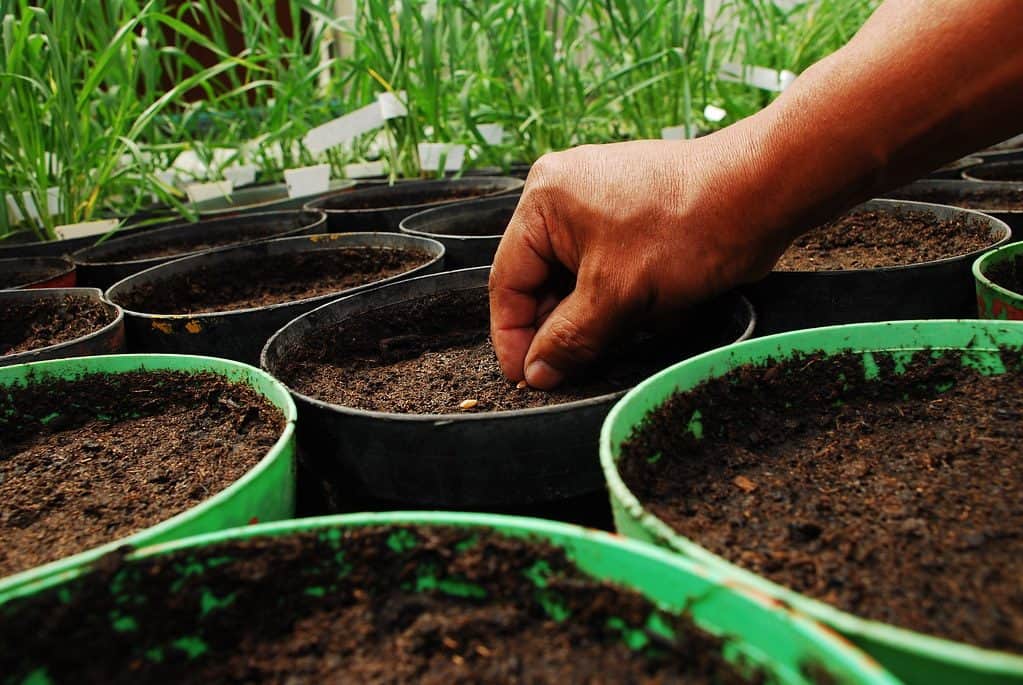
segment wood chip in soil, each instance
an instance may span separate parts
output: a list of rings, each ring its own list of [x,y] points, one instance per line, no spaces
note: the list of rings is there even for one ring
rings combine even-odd
[[[985,188],[971,189],[965,181],[961,189],[917,188],[910,186],[889,193],[885,196],[894,199],[924,202],[954,206],[971,209],[993,211],[1023,211],[1023,188]]]
[[[0,661],[17,682],[41,664],[54,682],[186,682],[306,683],[347,682],[372,684],[417,683],[650,683],[747,685],[767,683],[767,674],[756,668],[737,669],[720,656],[724,642],[701,629],[685,615],[666,614],[637,593],[588,577],[566,558],[562,551],[540,541],[447,527],[370,527],[218,544],[125,566],[111,556],[92,574],[72,582],[63,592],[52,590],[0,607]],[[803,664],[813,682],[835,683],[820,664]],[[646,626],[655,622],[675,637],[664,637]],[[626,636],[645,643],[629,648]]]
[[[881,381],[864,381],[864,367],[859,355],[809,356],[764,367],[743,367],[675,396],[649,415],[622,447],[621,474],[645,508],[683,535],[740,566],[790,588],[860,616],[982,647],[1023,654],[1023,587],[1017,565],[1023,557],[1023,366],[1019,351],[1001,354],[1008,373],[988,377],[962,365],[959,353],[949,353],[935,362],[926,351],[915,354],[903,376],[895,374],[896,361],[888,354],[873,352],[873,361],[881,371]],[[684,430],[698,410],[703,438]]]
[[[775,266],[775,271],[819,271],[865,269],[915,264],[971,253],[993,244],[990,229],[978,219],[966,218],[940,220],[927,213],[915,211],[855,210],[798,238]]]
[[[219,263],[211,262],[182,274],[172,275],[150,284],[142,284],[123,295],[124,306],[135,311],[159,314],[194,314],[260,307],[336,293],[404,273],[429,262],[433,258],[423,251],[369,247],[351,247],[313,250],[307,252],[275,255]]]
[[[59,298],[48,298],[33,302],[5,303],[0,306],[0,355],[9,355],[71,341],[97,331],[114,321],[117,315],[102,303],[80,296],[66,295]]]
[[[93,374],[70,380],[38,378],[0,395],[0,536],[0,577],[94,547],[164,521],[220,492],[262,459],[285,427],[282,412],[247,386],[232,383],[215,374],[155,371],[105,375]]]
[[[369,410],[415,414],[475,413],[549,406],[625,390],[660,369],[689,356],[736,340],[742,331],[724,312],[711,306],[688,319],[688,325],[680,325],[680,332],[662,335],[638,334],[626,344],[620,344],[602,361],[587,369],[584,375],[549,393],[521,386],[508,380],[501,372],[489,336],[489,306],[486,288],[474,288],[377,309],[325,330],[318,331],[285,359],[277,372],[288,385],[302,393],[335,404]]]

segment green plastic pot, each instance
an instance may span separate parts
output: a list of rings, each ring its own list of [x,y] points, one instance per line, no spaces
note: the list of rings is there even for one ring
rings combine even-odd
[[[996,319],[1023,320],[1023,293],[1010,290],[991,281],[987,275],[994,265],[1017,259],[1023,259],[1023,242],[1016,242],[989,252],[976,259],[973,264],[979,317],[986,319]]]
[[[998,351],[999,347],[1023,348],[1023,323],[961,320],[938,320],[858,324],[820,328],[769,336],[705,353],[666,369],[634,388],[614,407],[603,424],[600,440],[600,462],[609,487],[616,530],[629,537],[661,545],[720,573],[729,574],[755,590],[778,599],[832,627],[875,657],[881,664],[906,683],[924,685],[959,684],[988,685],[1023,682],[1023,656],[983,649],[858,617],[774,583],[729,562],[671,529],[668,525],[646,510],[622,480],[617,468],[621,445],[643,418],[675,392],[689,390],[707,379],[718,377],[739,366],[774,359],[784,359],[798,353],[822,352],[826,353],[888,351],[910,354],[922,350],[964,350],[963,359],[989,375],[1005,372]]]
[[[264,536],[280,536],[295,532],[364,526],[410,525],[425,526],[436,525],[492,529],[512,537],[534,536],[564,548],[569,559],[590,576],[632,588],[662,607],[671,611],[689,610],[694,620],[707,631],[730,638],[733,648],[726,648],[726,658],[733,660],[741,656],[753,664],[766,666],[776,674],[778,684],[809,683],[799,668],[809,660],[822,665],[842,684],[867,683],[878,685],[894,685],[898,682],[870,658],[815,622],[772,601],[735,585],[726,577],[657,548],[600,531],[544,520],[494,515],[436,512],[394,512],[313,518],[279,522],[219,532],[141,549],[128,558],[128,562],[184,549],[204,547],[219,542]],[[56,586],[87,572],[87,563],[76,563],[63,573],[14,589],[0,590],[0,604]],[[131,588],[124,588],[115,599],[123,602]],[[182,567],[183,574],[194,573],[195,569]],[[218,556],[218,566],[225,559]]]
[[[26,380],[39,381],[48,377],[70,379],[89,373],[115,374],[141,370],[156,371],[211,372],[250,386],[282,411],[287,422],[277,441],[262,459],[239,479],[201,503],[153,526],[88,550],[0,579],[0,596],[50,576],[61,577],[71,574],[104,554],[124,545],[140,546],[155,544],[261,521],[273,521],[293,517],[295,504],[295,443],[294,434],[297,410],[286,388],[267,373],[245,364],[216,358],[198,356],[125,354],[44,361],[0,368],[0,388],[25,384]]]

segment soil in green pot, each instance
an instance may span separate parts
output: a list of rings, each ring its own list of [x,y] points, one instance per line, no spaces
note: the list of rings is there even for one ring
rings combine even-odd
[[[1023,210],[1023,188],[983,188],[971,189],[967,185],[961,189],[925,188],[917,189],[910,186],[889,193],[885,196],[894,199],[924,202],[955,206],[971,209],[994,211],[1016,211]]]
[[[533,408],[585,399],[627,389],[659,369],[695,353],[735,340],[742,331],[695,328],[680,336],[637,335],[626,345],[621,345],[604,360],[586,371],[586,375],[547,393],[508,381],[501,371],[489,337],[489,303],[486,287],[433,296],[382,308],[346,320],[303,344],[280,371],[283,380],[301,393],[331,403],[361,409],[411,414],[477,412]]]
[[[203,501],[233,483],[265,456],[284,428],[284,417],[278,409],[246,385],[232,383],[216,374],[155,371],[118,374],[88,374],[73,380],[37,379],[24,386],[12,386],[0,394],[0,558],[0,577],[70,555],[140,530],[167,519]]]
[[[376,527],[316,532],[217,544],[121,567],[115,558],[62,591],[54,590],[0,607],[0,663],[19,680],[40,665],[54,682],[403,683],[673,683],[731,685],[767,682],[762,671],[745,675],[721,657],[723,642],[684,617],[665,613],[634,592],[592,579],[577,569],[560,550],[543,542],[457,528]]]
[[[117,315],[101,302],[81,296],[67,295],[61,298],[47,298],[32,302],[11,302],[0,304],[0,356],[14,354],[58,344],[79,338],[99,330],[113,322]]]
[[[1023,255],[1018,255],[1013,258],[1009,259],[990,265],[985,269],[984,274],[994,283],[1006,289],[1015,293],[1023,293]]]
[[[859,355],[811,356],[764,366],[745,366],[674,396],[648,416],[622,447],[621,474],[645,507],[678,532],[732,562],[780,584],[863,617],[983,647],[1023,653],[1023,607],[1018,562],[1023,556],[1023,465],[1023,362],[1019,353],[1003,353],[1009,373],[988,377],[962,365],[954,352],[934,361],[929,352],[916,353],[904,375],[891,375],[895,362],[890,355],[875,352],[872,357],[884,372],[880,381],[866,381]],[[699,423],[702,440],[682,427]]]
[[[159,314],[192,314],[235,310],[267,306],[330,294],[394,276],[428,263],[434,257],[422,251],[371,247],[354,247],[267,256],[218,263],[214,261],[185,273],[172,275],[155,283],[141,284],[118,301],[130,310]]]
[[[990,228],[980,221],[972,218],[938,219],[926,212],[908,211],[856,210],[811,231],[798,238],[775,266],[775,271],[821,271],[866,269],[914,264],[967,254],[991,245]]]

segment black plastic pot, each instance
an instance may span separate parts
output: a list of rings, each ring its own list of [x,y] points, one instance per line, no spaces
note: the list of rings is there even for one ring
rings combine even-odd
[[[482,176],[428,181],[413,181],[398,183],[394,185],[381,185],[320,198],[304,205],[308,209],[317,209],[326,212],[329,232],[343,232],[354,231],[397,232],[402,219],[415,213],[440,205],[466,201],[483,197],[511,193],[520,189],[524,183],[519,179],[496,176]]]
[[[0,241],[0,258],[31,257],[43,257],[69,255],[76,251],[96,244],[104,236],[92,236],[52,241],[40,242],[32,231],[26,229]],[[152,230],[157,226],[150,225],[127,225],[118,229],[115,234],[118,238],[130,236]]]
[[[976,211],[940,205],[890,200],[874,200],[859,206],[864,209],[885,210],[910,210],[933,214],[936,220],[967,216],[986,224],[990,229],[991,245],[971,253],[928,262],[902,266],[838,271],[774,271],[764,279],[747,287],[745,291],[757,312],[760,335],[831,325],[895,320],[941,318],[976,318],[976,305],[971,267],[974,259],[987,250],[1009,241],[1012,231],[1004,222]]]
[[[602,420],[624,391],[548,407],[487,413],[415,415],[362,410],[323,402],[291,389],[300,410],[298,441],[312,463],[309,469],[328,481],[330,486],[382,501],[412,506],[498,510],[524,504],[562,500],[604,488],[597,457],[597,439]],[[486,289],[490,269],[486,266],[413,279],[337,300],[294,320],[270,339],[261,356],[261,366],[275,376],[305,341],[344,320],[380,308],[445,292]],[[745,299],[733,293],[706,307],[700,318],[693,319],[690,331],[713,331],[714,344],[727,344],[750,336],[753,326],[753,310]]]
[[[0,259],[0,289],[70,288],[76,286],[76,271],[74,263],[66,257],[25,257],[17,258]]]
[[[970,167],[962,172],[962,178],[968,181],[975,181],[1009,183],[1023,183],[1023,160],[1016,160],[1012,161],[991,161]]]
[[[942,179],[957,180],[961,178],[964,171],[983,163],[983,158],[970,156],[964,157],[941,167],[927,174],[926,178],[936,180]]]
[[[357,182],[349,180],[336,180],[331,182],[328,192],[295,198],[289,196],[287,185],[283,183],[276,183],[243,187],[232,192],[230,196],[213,198],[193,204],[191,208],[203,218],[234,216],[258,212],[300,209],[307,203],[318,198],[355,188]]]
[[[443,269],[444,247],[435,241],[397,234],[352,233],[289,237],[211,251],[179,259],[143,271],[116,283],[106,293],[107,299],[124,307],[129,347],[130,351],[209,355],[257,365],[262,346],[273,333],[295,317],[339,297],[413,276],[437,272]],[[252,278],[259,279],[260,262],[270,256],[333,250],[352,247],[384,247],[414,249],[429,253],[431,261],[401,274],[361,286],[314,297],[262,307],[209,313],[183,314],[161,314],[138,311],[132,308],[130,296],[132,290],[143,285],[159,284],[171,278],[203,268],[222,268],[240,263],[251,264]]]
[[[446,265],[450,270],[491,264],[505,229],[518,203],[520,195],[516,194],[440,207],[417,213],[403,219],[400,224],[400,232],[430,238],[442,243],[446,249]]]
[[[1017,236],[1023,231],[1023,183],[1014,184],[999,182],[990,182],[955,180],[919,180],[885,195],[890,199],[933,203],[954,206],[961,206],[981,212],[1005,222]],[[1008,190],[1018,194],[1021,200],[1019,209],[1005,209],[996,204],[985,203],[984,196],[985,192],[1003,193]]]
[[[87,335],[58,344],[9,355],[0,356],[0,366],[5,366],[53,359],[122,353],[125,348],[125,335],[124,316],[121,308],[104,300],[100,291],[94,288],[54,288],[52,289],[18,290],[0,291],[0,309],[15,303],[29,303],[50,300],[59,300],[69,295],[84,297],[101,304],[116,315],[114,320],[102,328]]]
[[[319,212],[308,212],[301,210],[283,211],[249,214],[205,220],[194,223],[177,223],[130,237],[114,239],[74,253],[73,257],[78,268],[79,280],[83,285],[105,288],[126,277],[152,267],[178,258],[216,249],[194,247],[212,239],[229,239],[241,244],[287,236],[321,233],[325,226],[325,217]],[[177,247],[180,251],[174,254],[137,258],[133,256],[153,249]]]

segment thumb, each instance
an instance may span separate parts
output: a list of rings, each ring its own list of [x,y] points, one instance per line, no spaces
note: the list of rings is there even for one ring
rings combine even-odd
[[[531,387],[547,390],[552,389],[573,373],[596,360],[611,340],[623,322],[625,312],[610,295],[592,288],[578,286],[557,305],[536,332],[525,358],[525,380]]]

